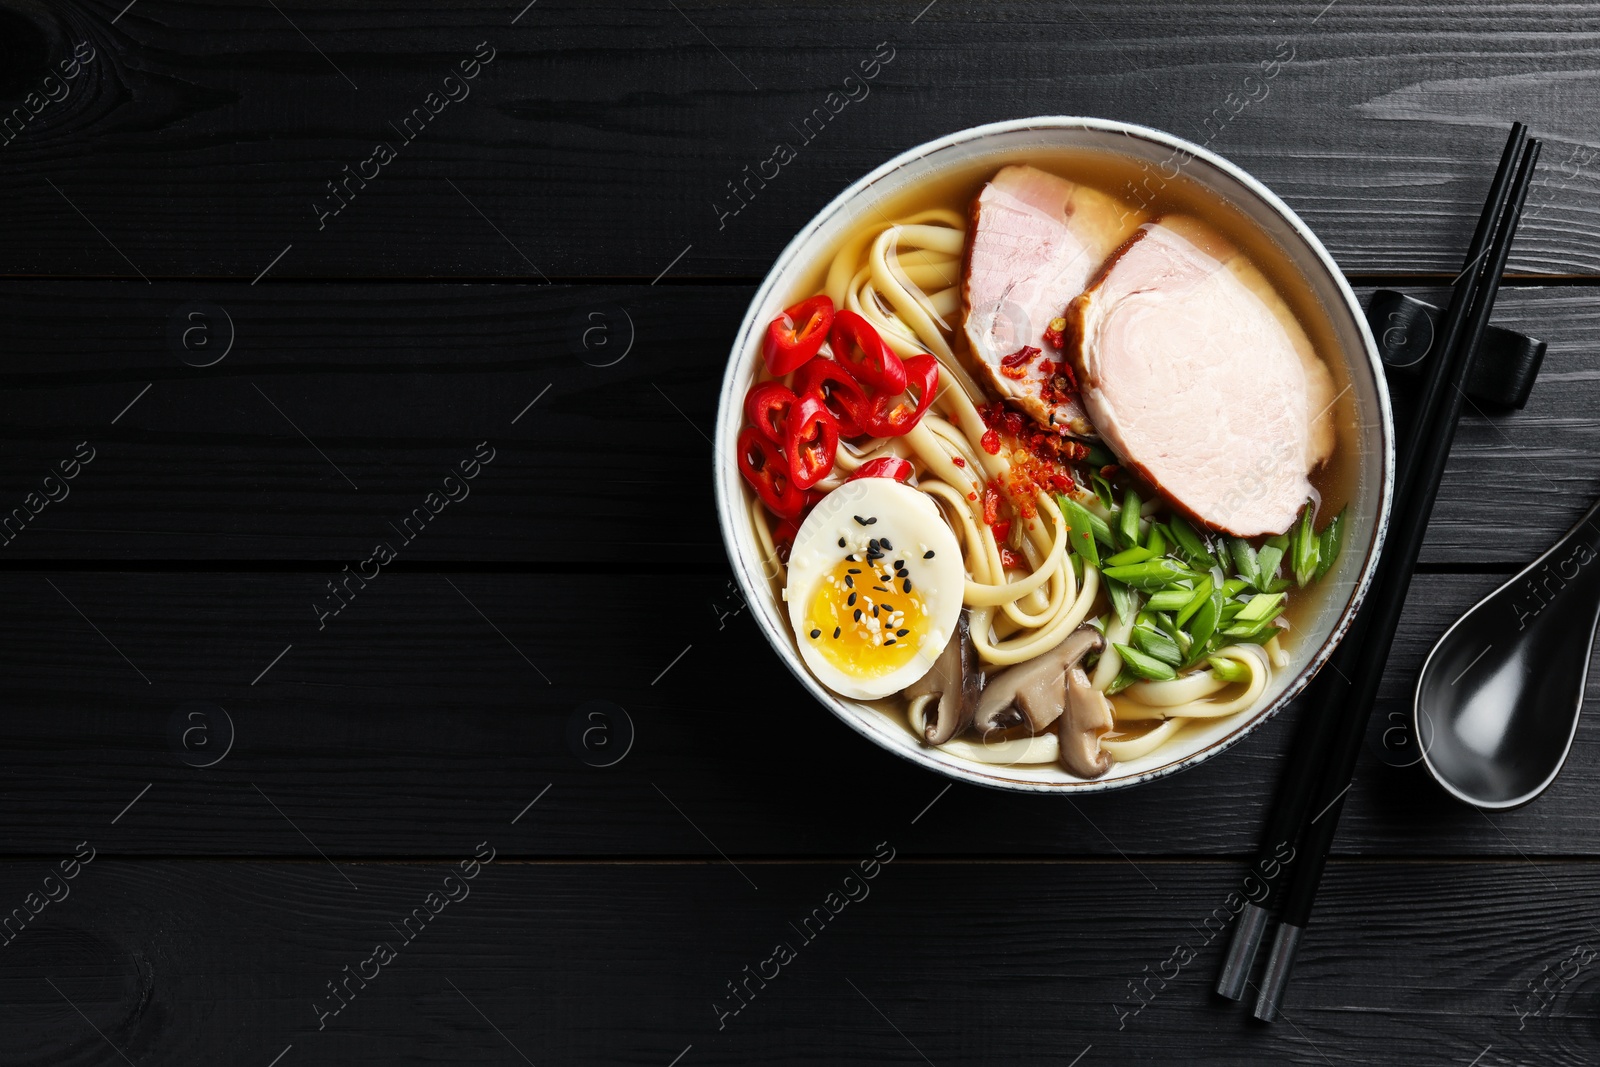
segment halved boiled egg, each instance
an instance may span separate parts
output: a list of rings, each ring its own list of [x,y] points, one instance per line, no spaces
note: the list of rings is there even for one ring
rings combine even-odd
[[[963,602],[965,572],[958,542],[933,501],[922,492],[888,478],[864,478],[846,483],[823,498],[800,525],[790,553],[785,598],[803,659],[819,681],[838,694],[855,699],[876,699],[905,689],[928,672],[954,632]]]

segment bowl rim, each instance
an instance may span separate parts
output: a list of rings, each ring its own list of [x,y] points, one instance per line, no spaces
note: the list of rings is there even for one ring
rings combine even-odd
[[[1387,534],[1395,474],[1394,422],[1383,364],[1365,315],[1345,275],[1307,224],[1268,187],[1238,166],[1205,147],[1152,127],[1095,117],[1046,115],[989,123],[958,130],[907,149],[857,179],[829,201],[782,249],[751,299],[733,343],[723,377],[713,441],[712,475],[720,530],[735,576],[747,603],[770,597],[769,579],[739,552],[734,523],[748,520],[743,492],[736,479],[727,478],[718,441],[731,440],[729,422],[743,417],[734,372],[758,328],[757,315],[805,245],[825,225],[879,181],[912,162],[960,144],[1012,132],[1082,129],[1122,135],[1187,154],[1232,178],[1286,223],[1317,261],[1343,301],[1343,308],[1355,325],[1375,384],[1381,441],[1381,484],[1373,534],[1348,600],[1316,653],[1268,706],[1221,738],[1181,759],[1121,779],[1055,782],[1027,781],[989,771],[1005,766],[940,760],[921,747],[897,745],[838,703],[840,699],[809,674],[785,633],[756,611],[760,629],[790,672],[814,698],[845,724],[883,749],[947,778],[1011,792],[1071,795],[1127,789],[1192,768],[1224,752],[1276,716],[1307,687],[1346,636],[1367,594]],[[1340,309],[1330,305],[1330,317]]]

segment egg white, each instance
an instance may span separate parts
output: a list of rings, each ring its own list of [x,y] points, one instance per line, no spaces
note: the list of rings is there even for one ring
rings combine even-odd
[[[965,575],[959,543],[931,498],[914,488],[886,478],[864,478],[846,483],[823,498],[801,524],[790,553],[785,596],[801,656],[815,677],[834,692],[855,699],[874,699],[897,693],[926,675],[953,633],[963,606]],[[891,540],[891,558],[901,559],[929,614],[927,631],[915,656],[904,665],[884,675],[868,678],[854,677],[828,661],[807,636],[807,611],[823,579],[849,553],[862,559],[872,538]]]

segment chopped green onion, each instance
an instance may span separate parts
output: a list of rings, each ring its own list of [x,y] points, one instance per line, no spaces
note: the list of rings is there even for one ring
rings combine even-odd
[[[1271,618],[1259,622],[1230,627],[1223,631],[1223,635],[1230,643],[1265,644],[1279,634],[1280,630]]]
[[[1346,512],[1342,509],[1328,524],[1320,534],[1319,557],[1315,578],[1321,581],[1336,561],[1342,546]]]
[[[1104,576],[1147,592],[1154,592],[1186,580],[1192,581],[1201,577],[1170,558],[1159,558],[1124,566],[1108,567],[1103,571]]]
[[[1159,630],[1148,626],[1135,626],[1132,632],[1132,640],[1137,648],[1155,658],[1175,667],[1182,662],[1184,657],[1182,651],[1171,637]]]
[[[1122,658],[1126,669],[1141,678],[1158,681],[1173,680],[1176,676],[1176,671],[1172,665],[1129,646],[1124,644],[1117,643],[1113,645]]]
[[[1114,501],[1114,491],[1106,478],[1097,471],[1090,474],[1091,485],[1103,506],[1109,512],[1113,512],[1115,508]]]
[[[1288,551],[1291,541],[1291,534],[1278,534],[1268,537],[1264,542],[1264,547],[1270,547],[1279,549],[1280,553]]]
[[[1277,574],[1280,562],[1284,554],[1284,550],[1276,546],[1268,545],[1260,549],[1257,555],[1257,577],[1253,584],[1260,590],[1265,591]]]
[[[1118,518],[1119,543],[1124,547],[1136,546],[1139,541],[1139,531],[1141,502],[1137,491],[1130,487],[1126,492]]]
[[[1248,585],[1255,586],[1259,580],[1259,574],[1257,558],[1255,551],[1248,542],[1240,538],[1231,538],[1229,544],[1237,573]]]
[[[1250,583],[1238,578],[1230,578],[1223,582],[1221,587],[1223,595],[1225,599],[1234,597],[1249,587]]]
[[[1272,619],[1277,616],[1285,600],[1283,592],[1274,594],[1259,594],[1252,598],[1235,616],[1236,622],[1252,622]]]
[[[1251,672],[1247,667],[1235,660],[1224,657],[1211,656],[1206,660],[1214,676],[1223,681],[1231,683],[1244,682],[1250,678]]]
[[[1216,561],[1202,539],[1188,522],[1181,516],[1173,515],[1167,525],[1173,540],[1196,569],[1208,569],[1216,565]]]
[[[1193,615],[1189,632],[1192,638],[1191,657],[1198,658],[1198,650],[1203,650],[1207,648],[1216,631],[1220,618],[1223,602],[1223,593],[1219,588],[1211,593]]]
[[[1165,555],[1167,549],[1167,542],[1162,533],[1162,525],[1152,522],[1146,543],[1146,548],[1155,556]]]
[[[1309,502],[1302,511],[1301,520],[1296,529],[1292,562],[1295,580],[1298,586],[1303,587],[1316,576],[1319,564],[1320,546],[1318,535],[1313,530],[1312,508]]]
[[[1064,495],[1058,495],[1057,499],[1069,529],[1068,542],[1073,552],[1098,568],[1100,562],[1097,539],[1110,545],[1111,537],[1108,525],[1077,502]]]
[[[1120,552],[1104,561],[1107,567],[1121,567],[1136,563],[1141,563],[1160,555],[1145,547],[1136,545]]]
[[[1191,597],[1180,609],[1176,618],[1176,624],[1181,627],[1186,625],[1189,621],[1210,598],[1214,588],[1212,576],[1204,576]],[[1152,599],[1152,603],[1159,597],[1166,594],[1157,594]]]
[[[1135,612],[1134,598],[1128,588],[1124,583],[1108,577],[1105,584],[1110,599],[1120,622],[1127,623],[1132,619]]]
[[[1196,594],[1189,590],[1179,588],[1164,590],[1153,594],[1146,605],[1152,611],[1178,611],[1184,608],[1195,598]],[[1205,593],[1209,595],[1209,586],[1205,586]],[[1205,582],[1210,582],[1208,577]]]
[[[1125,665],[1105,691],[1108,696],[1119,693],[1141,679]]]
[[[1092,444],[1089,448],[1086,458],[1089,465],[1097,471],[1103,467],[1115,464],[1116,460],[1108,451],[1098,444]]]

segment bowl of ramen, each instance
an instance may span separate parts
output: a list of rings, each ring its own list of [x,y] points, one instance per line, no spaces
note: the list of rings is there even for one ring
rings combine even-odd
[[[902,154],[847,188],[791,241],[756,294],[733,346],[718,408],[715,477],[721,531],[754,616],[785,664],[822,705],[884,748],[956,779],[1027,792],[1079,792],[1124,787],[1173,773],[1222,752],[1278,712],[1323,665],[1352,621],[1375,567],[1388,516],[1394,466],[1392,417],[1378,353],[1355,297],[1322,244],[1287,206],[1246,172],[1198,146],[1153,129],[1096,119],[1045,117],[963,130]]]

